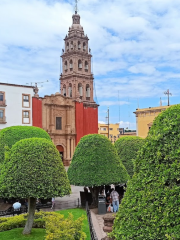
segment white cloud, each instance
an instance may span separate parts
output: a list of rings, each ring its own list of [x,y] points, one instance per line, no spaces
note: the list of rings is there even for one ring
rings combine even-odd
[[[166,89],[170,89],[173,93],[173,97],[180,95],[180,67],[179,63],[180,59],[180,33],[179,29],[180,15],[180,6],[178,0],[145,0],[141,1],[127,0],[109,0],[105,1],[101,0],[82,0],[78,2],[81,18],[81,23],[86,33],[90,39],[89,43],[92,50],[93,58],[93,71],[95,78],[97,96],[102,107],[107,105],[112,106],[117,104],[118,90],[121,103],[126,104],[124,98],[128,98],[132,101],[137,98],[144,99],[151,99],[162,96]],[[0,27],[1,31],[0,44],[0,82],[7,82],[24,84],[34,82],[43,82],[47,79],[51,82],[44,84],[40,91],[41,96],[59,91],[60,57],[62,48],[64,47],[64,38],[72,21],[73,6],[71,1],[60,0],[15,0],[0,0]]]

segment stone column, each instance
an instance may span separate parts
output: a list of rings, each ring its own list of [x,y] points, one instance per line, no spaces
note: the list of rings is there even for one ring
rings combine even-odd
[[[67,144],[65,145],[67,145],[66,150],[66,154],[67,152],[66,156],[67,160],[70,160],[70,140],[68,136],[66,142],[67,140]]]
[[[73,146],[74,142],[72,137],[71,140],[71,161],[74,153],[74,144]]]
[[[52,106],[50,106],[50,131],[51,133],[54,129],[54,120],[55,122],[54,115],[54,107]]]

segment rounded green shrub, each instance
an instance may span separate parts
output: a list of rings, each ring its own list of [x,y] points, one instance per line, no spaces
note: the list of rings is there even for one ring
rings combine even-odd
[[[115,239],[122,240],[136,239],[141,240],[150,240],[180,239],[180,175],[180,148],[179,144],[180,140],[180,105],[175,105],[164,111],[156,117],[144,144],[140,150],[137,159],[135,160],[135,164],[138,169],[128,183],[127,191],[120,207],[114,223],[112,235]]]
[[[124,166],[120,160],[118,156],[115,148],[107,137],[103,136],[99,134],[92,134],[82,137],[75,150],[72,160],[71,164],[68,170],[68,176],[71,183],[77,186],[97,186],[113,184],[124,183],[128,181],[128,175],[126,170]]]
[[[97,134],[91,134],[83,137],[78,144],[75,150],[72,160],[71,164],[68,170],[68,176],[71,184],[78,186],[88,186],[92,194],[93,200],[93,205],[97,205],[98,195],[100,186],[113,184],[126,183],[129,178],[129,176],[124,166],[120,160],[118,156],[117,152],[115,148],[107,137]]]
[[[10,148],[18,141],[23,139],[36,137],[39,138],[44,138],[48,140],[52,140],[51,139],[47,132],[40,128],[31,126],[11,126],[13,127],[8,127],[1,130],[0,133],[0,162],[1,164],[4,160],[4,147],[7,146]]]
[[[133,176],[134,172],[134,160],[136,159],[138,150],[140,149],[144,142],[144,139],[141,138],[136,136],[124,136],[126,137],[119,138],[114,144],[119,156],[127,171],[131,178]]]
[[[0,179],[0,196],[6,197],[25,198],[33,197],[34,198],[43,198],[45,199],[50,198],[53,196],[61,196],[68,195],[71,191],[69,182],[66,171],[64,167],[58,151],[55,146],[52,142],[46,139],[40,138],[30,138],[21,140],[13,145],[6,155],[7,156],[2,166],[2,175]]]

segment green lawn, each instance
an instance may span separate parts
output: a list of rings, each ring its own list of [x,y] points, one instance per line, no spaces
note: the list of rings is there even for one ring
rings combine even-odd
[[[44,240],[45,236],[45,229],[32,229],[32,231],[31,235],[26,236],[22,235],[23,228],[17,228],[19,229],[15,229],[3,232],[0,232],[0,240]],[[75,220],[83,215],[85,215],[86,218],[83,223],[83,230],[86,234],[87,235],[87,239],[85,240],[90,240],[89,224],[88,223],[86,212],[84,209],[80,209],[79,208],[75,209],[70,209],[58,211],[56,212],[63,214],[65,218],[68,217],[68,213],[72,213],[74,217]]]
[[[26,235],[28,236],[22,235],[23,228],[19,228],[17,229],[13,229],[8,231],[2,232],[0,234],[0,240],[44,240],[45,238],[45,229],[32,229],[31,235]]]

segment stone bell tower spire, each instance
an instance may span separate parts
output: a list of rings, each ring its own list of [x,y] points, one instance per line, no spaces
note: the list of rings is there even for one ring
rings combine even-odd
[[[80,23],[80,16],[78,13],[77,0],[76,0],[75,13],[72,17],[72,25],[69,29],[68,33],[64,39],[65,43],[65,48],[61,57],[62,59],[62,73],[60,77],[61,85],[61,95],[69,97],[75,100],[80,99],[82,102],[90,104],[95,104],[93,97],[93,75],[91,72],[91,57],[92,59],[91,51],[88,46],[88,42],[89,40],[87,36],[84,32],[83,28]]]

